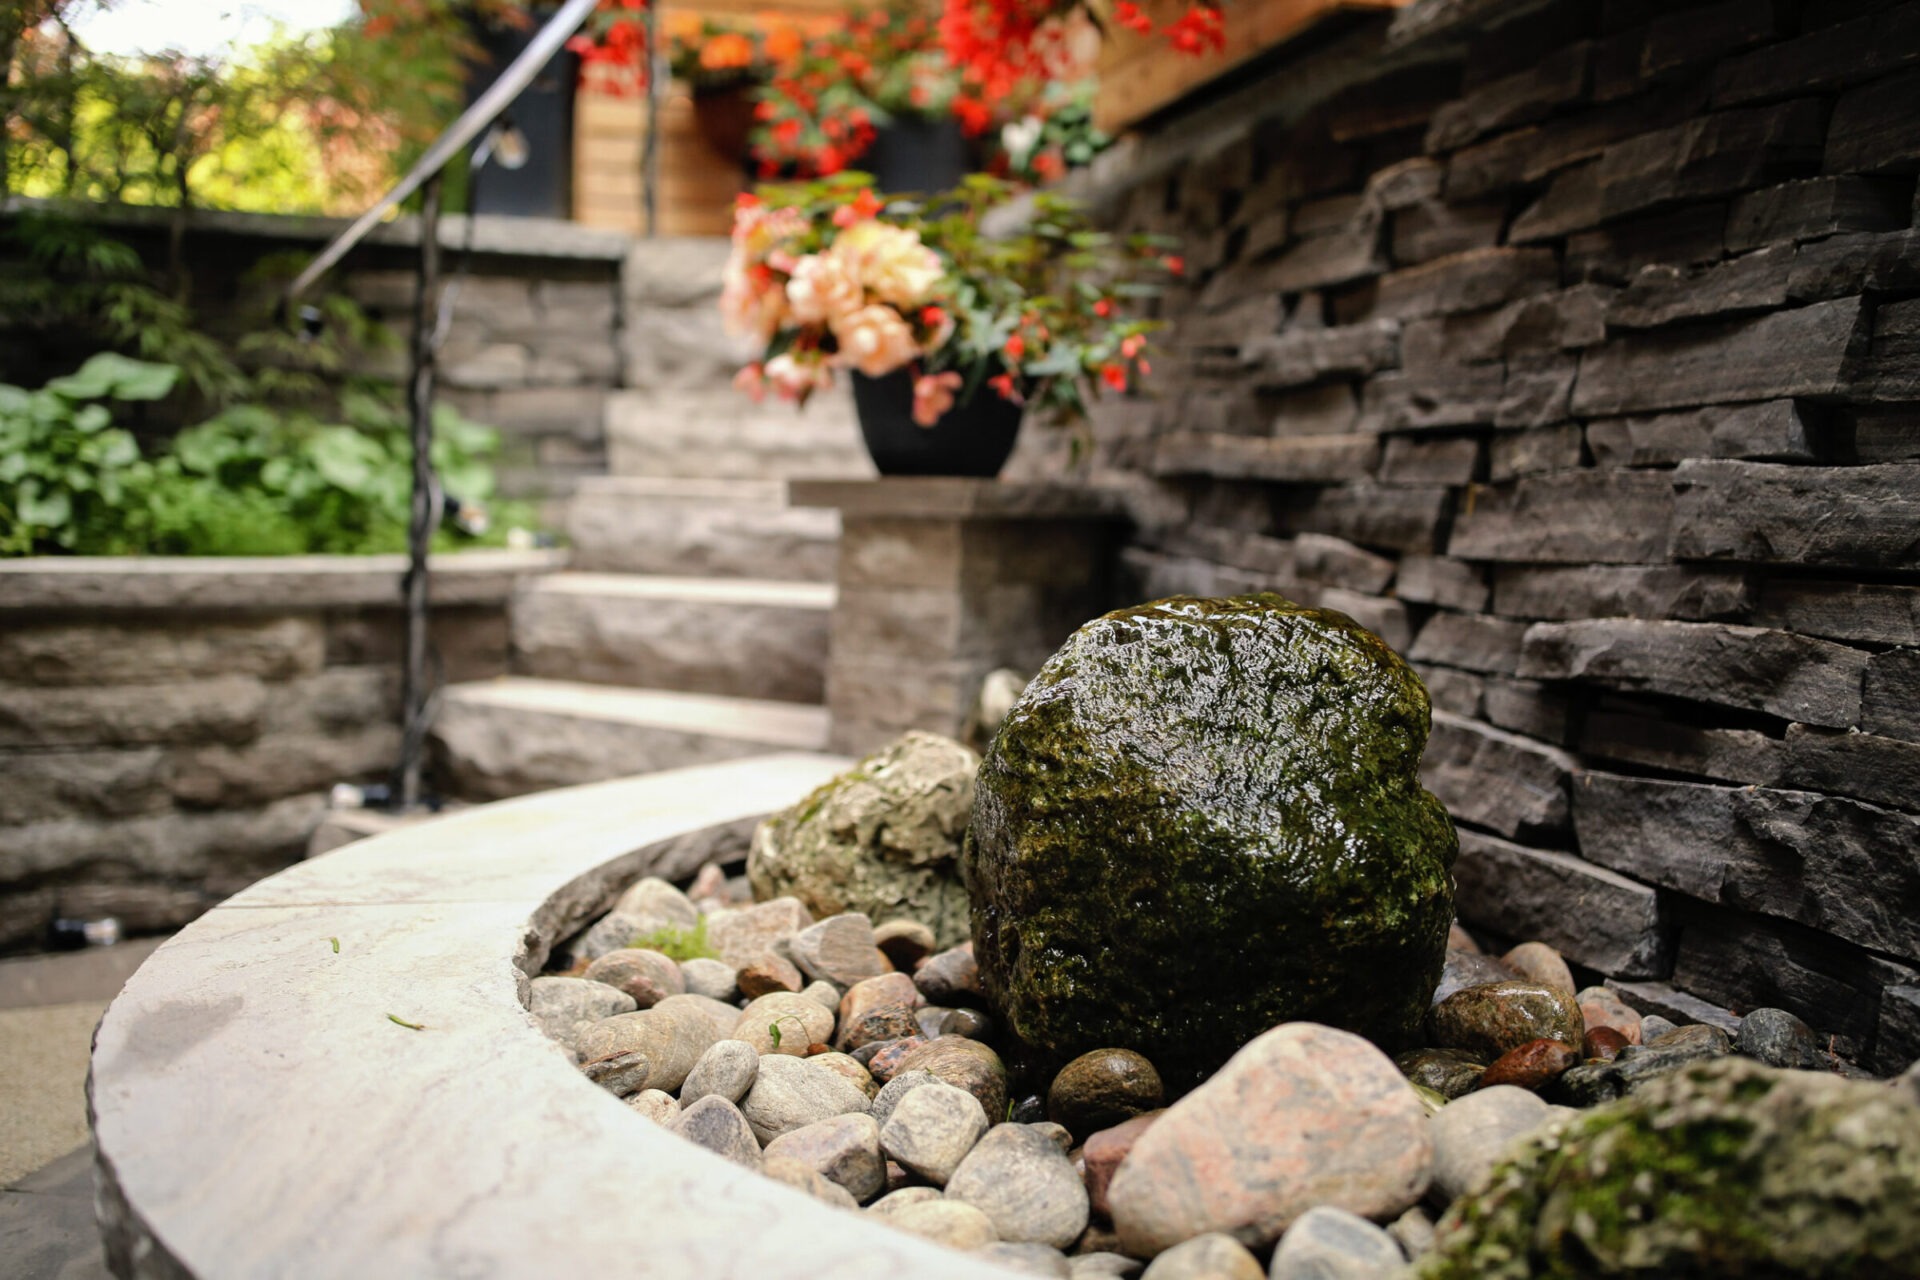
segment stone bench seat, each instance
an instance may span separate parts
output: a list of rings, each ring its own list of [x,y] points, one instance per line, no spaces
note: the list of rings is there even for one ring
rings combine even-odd
[[[89,1086],[103,1231],[112,1268],[122,1277],[527,1277],[629,1274],[714,1280],[782,1275],[938,1279],[1011,1274],[818,1202],[679,1140],[588,1081],[534,1025],[523,998],[549,951],[640,875],[688,876],[717,849],[735,849],[755,818],[792,802],[848,764],[827,755],[788,752],[505,800],[363,841],[268,878],[213,909],[156,952],[111,1005],[98,1031]]]

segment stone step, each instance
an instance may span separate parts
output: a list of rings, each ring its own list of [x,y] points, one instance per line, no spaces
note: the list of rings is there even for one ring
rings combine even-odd
[[[587,570],[828,582],[833,579],[839,530],[837,511],[788,506],[783,481],[612,476],[583,479],[567,503],[566,526],[573,567]]]
[[[827,740],[829,719],[825,707],[653,689],[623,689],[565,681],[505,677],[449,687],[442,693],[431,734],[438,783],[449,795],[472,800],[495,799],[581,783],[787,750],[822,751]]]
[[[823,702],[830,618],[836,591],[830,583],[569,572],[530,581],[515,595],[511,612],[512,666],[519,675],[803,703]]]
[[[727,385],[694,385],[619,391],[609,396],[604,417],[610,470],[614,475],[741,479],[866,478],[875,474],[859,434],[849,392],[842,386],[815,396],[804,411],[771,398],[758,404]]]

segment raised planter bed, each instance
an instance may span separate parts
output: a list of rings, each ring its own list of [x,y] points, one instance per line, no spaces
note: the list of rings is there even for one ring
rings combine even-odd
[[[775,755],[508,800],[362,842],[263,881],[206,914],[153,955],[110,1008],[97,1035],[90,1087],[103,1230],[112,1267],[121,1277],[514,1276],[620,1273],[721,1278],[777,1274],[938,1279],[1011,1274],[825,1206],[653,1127],[582,1074],[533,1024],[522,995],[550,949],[639,875],[684,876],[761,815],[791,802],[847,765],[833,756]]]

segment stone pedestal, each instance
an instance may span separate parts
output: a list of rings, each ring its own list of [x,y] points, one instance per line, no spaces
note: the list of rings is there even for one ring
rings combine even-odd
[[[959,737],[986,674],[1003,665],[1029,676],[1079,625],[1108,608],[1109,572],[1122,516],[1106,495],[1075,488],[943,477],[793,482],[793,505],[837,508],[842,513],[837,599],[831,623],[827,698],[832,720],[830,749],[851,754],[869,753],[911,727]]]

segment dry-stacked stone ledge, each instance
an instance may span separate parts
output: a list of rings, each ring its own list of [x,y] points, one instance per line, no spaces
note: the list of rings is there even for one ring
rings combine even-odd
[[[1012,1274],[832,1209],[636,1119],[620,1100],[592,1083],[535,1027],[524,998],[551,945],[609,906],[620,889],[643,875],[686,876],[721,849],[739,850],[752,823],[846,768],[846,760],[794,753],[657,774],[506,801],[359,843],[264,880],[206,914],[154,954],[112,1004],[97,1034],[90,1086],[103,1234],[115,1274],[144,1277],[587,1275],[607,1271],[723,1279],[783,1274],[940,1280]]]

